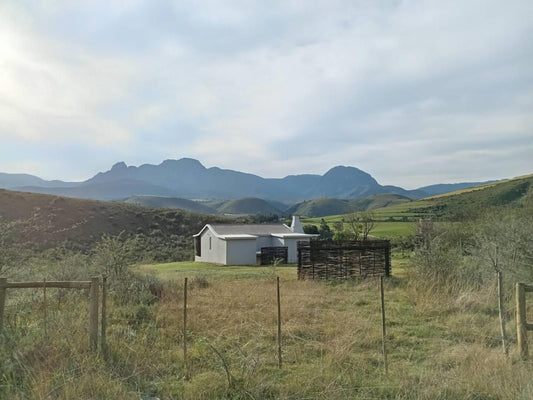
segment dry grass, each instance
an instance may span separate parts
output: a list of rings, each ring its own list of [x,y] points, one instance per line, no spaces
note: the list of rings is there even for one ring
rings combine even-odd
[[[507,359],[500,349],[495,297],[491,291],[463,292],[410,283],[408,276],[396,276],[386,282],[389,376],[385,375],[382,364],[379,289],[377,280],[335,284],[297,280],[286,271],[282,281],[283,369],[277,367],[275,280],[267,274],[258,274],[255,278],[230,280],[212,279],[192,287],[189,292],[188,348],[190,381],[185,379],[181,329],[183,321],[181,281],[168,283],[160,303],[149,305],[110,306],[109,333],[110,355],[107,361],[88,353],[85,326],[86,300],[82,295],[62,305],[55,319],[57,326],[53,339],[40,336],[38,306],[24,321],[24,334],[20,334],[21,327],[9,330],[14,348],[3,348],[3,362],[18,360],[19,364],[12,375],[3,378],[2,390],[14,399],[33,398],[135,399],[157,397],[164,399],[269,399],[528,399],[533,397],[533,369],[531,364],[519,362],[515,349]],[[509,333],[515,327],[510,322]]]

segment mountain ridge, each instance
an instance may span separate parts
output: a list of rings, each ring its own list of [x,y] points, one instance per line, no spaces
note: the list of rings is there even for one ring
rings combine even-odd
[[[189,199],[224,199],[228,200],[251,197],[293,203],[324,197],[344,199],[355,199],[380,194],[395,194],[415,199],[443,193],[453,190],[460,184],[462,188],[469,187],[470,183],[430,185],[428,192],[421,189],[408,190],[395,186],[379,184],[370,174],[355,167],[339,165],[332,168],[322,175],[311,174],[289,175],[283,178],[265,178],[249,173],[216,167],[206,168],[200,161],[190,158],[166,159],[158,165],[150,164],[143,164],[139,166],[129,166],[123,161],[115,163],[109,170],[101,172],[82,182],[46,181],[33,175],[0,173],[0,188],[97,200],[117,200],[134,196],[162,196]],[[470,186],[486,183],[476,182]]]

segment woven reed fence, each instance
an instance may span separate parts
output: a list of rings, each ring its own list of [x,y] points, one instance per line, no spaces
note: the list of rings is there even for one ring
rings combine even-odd
[[[391,249],[390,242],[386,240],[373,241],[320,241],[316,240],[308,242],[298,242],[298,279],[322,279],[326,280],[362,278],[372,276],[390,275],[391,263]]]

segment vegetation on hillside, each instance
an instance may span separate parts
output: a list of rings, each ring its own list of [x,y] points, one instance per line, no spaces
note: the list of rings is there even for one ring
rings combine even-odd
[[[411,200],[404,196],[396,194],[378,194],[362,198],[349,200],[326,197],[306,201],[297,204],[289,208],[285,213],[309,217],[322,217],[340,214],[345,214],[355,212],[370,211],[379,208],[410,202]]]
[[[148,260],[163,261],[189,260],[192,255],[192,235],[196,233],[208,222],[219,222],[226,221],[223,217],[193,213],[181,210],[160,209],[115,202],[106,202],[65,198],[55,196],[0,190],[0,214],[10,226],[16,243],[21,247],[38,251],[60,247],[74,251],[78,251],[88,254],[104,235],[113,236],[121,235],[122,239],[135,239],[137,254]]]

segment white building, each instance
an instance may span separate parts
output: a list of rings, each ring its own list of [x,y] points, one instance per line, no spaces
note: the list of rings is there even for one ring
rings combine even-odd
[[[249,265],[256,264],[262,248],[269,247],[287,247],[287,256],[289,264],[297,262],[297,241],[309,241],[312,237],[319,236],[304,233],[298,216],[294,216],[290,227],[284,224],[239,224],[207,224],[198,234],[194,235],[195,261],[216,263],[226,265]]]

